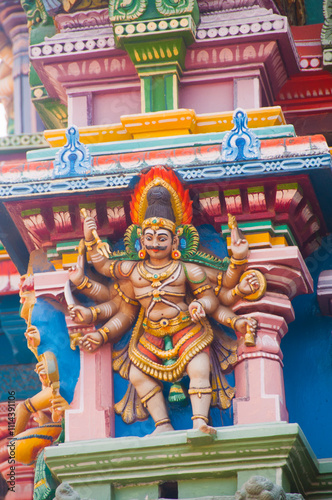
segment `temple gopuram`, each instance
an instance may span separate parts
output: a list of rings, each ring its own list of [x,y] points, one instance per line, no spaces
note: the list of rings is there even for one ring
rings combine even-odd
[[[8,134],[0,139],[0,500],[250,500],[332,500],[332,321],[332,160],[332,0],[0,0],[0,101],[6,111]]]

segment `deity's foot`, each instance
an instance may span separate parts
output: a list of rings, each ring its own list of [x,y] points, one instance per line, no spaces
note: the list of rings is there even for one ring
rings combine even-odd
[[[24,431],[25,431],[26,427],[31,416],[31,412],[28,410],[23,402],[22,402],[17,405],[15,412],[15,435],[16,435]]]
[[[214,427],[207,425],[204,421],[202,425],[200,425],[199,430],[204,433],[211,435],[216,435],[217,433],[216,429]]]
[[[193,417],[194,422],[193,429],[197,429],[204,433],[212,435],[216,435],[217,432],[215,428],[211,426],[208,425],[208,418],[204,417],[200,418],[197,416],[196,415],[194,419]]]
[[[165,423],[165,424],[158,425],[151,435],[151,436],[167,432],[174,431],[174,430],[173,426],[169,423]]]

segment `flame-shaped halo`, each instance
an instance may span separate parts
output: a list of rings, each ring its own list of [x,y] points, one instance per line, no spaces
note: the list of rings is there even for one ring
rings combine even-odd
[[[142,174],[141,178],[133,193],[130,205],[132,222],[141,226],[144,220],[146,211],[148,205],[147,200],[147,192],[154,186],[161,185],[167,189],[171,196],[171,203],[175,217],[175,221],[177,226],[184,224],[190,224],[192,217],[192,202],[189,197],[189,190],[184,190],[180,181],[172,170],[161,166],[154,166],[146,174]]]

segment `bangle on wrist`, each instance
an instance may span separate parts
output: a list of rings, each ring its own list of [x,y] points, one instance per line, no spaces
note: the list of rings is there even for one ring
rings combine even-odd
[[[240,319],[239,317],[235,316],[231,318],[230,317],[226,320],[228,324],[234,331],[236,330],[235,325],[237,320]]]
[[[91,323],[95,323],[97,321],[97,317],[100,312],[101,312],[99,308],[98,307],[96,308],[92,306],[90,307],[89,308],[92,314],[92,319]]]
[[[103,339],[103,344],[107,343],[109,339],[108,337],[109,329],[107,327],[103,327],[103,328],[98,329],[98,331],[102,337]]]
[[[232,289],[232,293],[231,291],[233,297],[237,296],[241,298],[243,298],[247,295],[243,293],[239,290],[239,285],[236,285],[235,288]]]
[[[94,240],[88,241],[85,240],[85,245],[87,250],[90,251],[91,251],[93,247],[97,242],[96,238],[92,239]]]
[[[232,256],[231,255],[230,262],[230,267],[234,269],[243,265],[247,264],[248,260],[247,258],[241,259],[236,259]]]
[[[201,301],[196,299],[194,302],[196,302],[200,304],[200,305],[203,309],[203,311],[204,309],[205,311],[204,306]]]
[[[85,288],[91,288],[92,284],[89,282],[89,278],[86,276],[85,275],[80,285],[78,285],[75,287],[79,290],[81,290]]]

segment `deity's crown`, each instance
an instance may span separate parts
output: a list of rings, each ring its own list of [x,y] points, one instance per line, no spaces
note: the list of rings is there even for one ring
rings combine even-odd
[[[153,230],[162,229],[166,229],[170,231],[171,233],[175,234],[176,232],[176,224],[172,221],[168,219],[160,217],[152,217],[145,219],[142,224],[142,229],[143,233],[146,228],[152,228]]]
[[[190,224],[192,217],[192,202],[189,197],[189,190],[184,190],[181,183],[173,171],[161,166],[157,166],[151,168],[147,173],[142,175],[140,180],[134,191],[130,205],[132,222],[140,226],[143,231],[148,227],[156,229],[164,228],[175,234],[177,225]],[[158,208],[158,199],[154,202],[155,209],[148,203],[149,193],[155,190],[158,185],[161,191],[167,190],[169,199],[168,201],[163,201],[165,212],[160,212]]]

